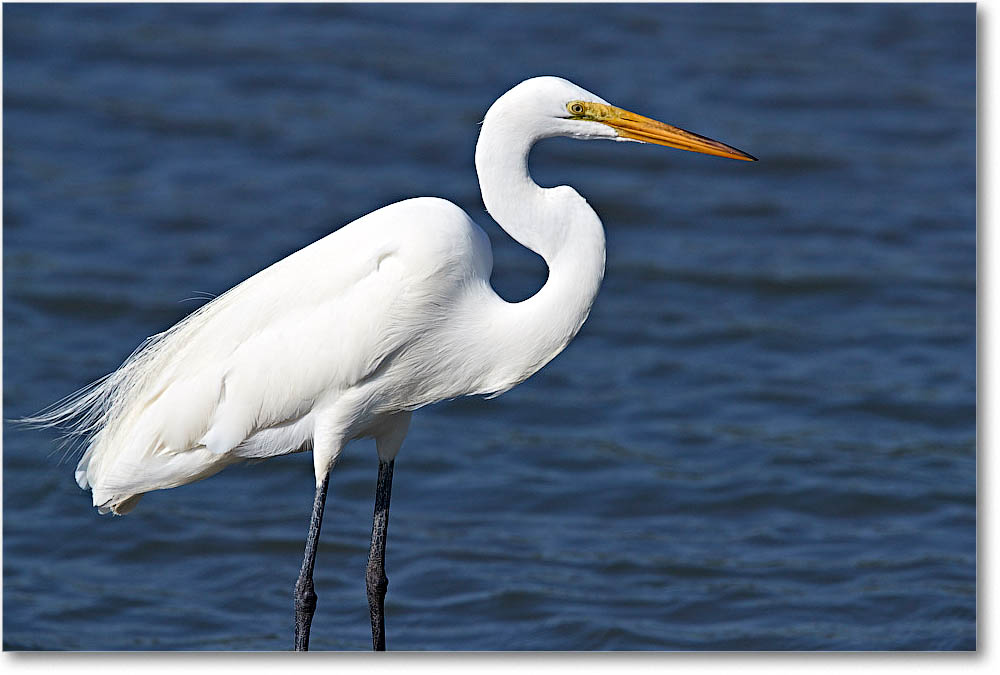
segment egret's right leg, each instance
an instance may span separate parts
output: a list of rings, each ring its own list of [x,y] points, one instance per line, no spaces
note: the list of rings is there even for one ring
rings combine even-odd
[[[311,624],[317,602],[313,581],[313,573],[330,475],[345,442],[339,431],[338,418],[332,415],[318,420],[315,428],[313,442],[313,456],[316,479],[316,489],[303,560],[294,593],[295,621],[294,650],[299,651],[308,651]]]
[[[328,472],[316,490],[303,562],[295,588],[294,598],[295,614],[295,627],[294,650],[299,651],[308,651],[311,624],[316,605],[317,597],[314,590],[313,573],[329,480]]]

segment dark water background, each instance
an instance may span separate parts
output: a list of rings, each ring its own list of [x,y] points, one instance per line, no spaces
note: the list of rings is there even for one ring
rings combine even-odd
[[[390,649],[971,649],[975,647],[975,10],[973,5],[141,6],[5,6],[4,10],[3,413],[6,419],[33,412],[114,368],[142,340],[195,309],[199,292],[216,293],[358,216],[403,197],[434,194],[454,200],[487,228],[496,250],[495,285],[509,300],[529,296],[546,278],[541,260],[512,243],[483,212],[472,162],[478,122],[496,96],[529,75],[559,74],[622,106],[728,142],[762,158],[754,165],[633,144],[545,141],[532,156],[538,182],[574,185],[601,214],[608,231],[608,275],[590,318],[574,344],[535,377],[497,400],[461,400],[421,410],[396,465],[388,557],[388,641]],[[283,649],[291,646],[291,589],[299,566],[313,488],[311,458],[305,454],[229,470],[198,484],[148,495],[128,518],[98,517],[54,450],[55,435],[4,425],[4,649]],[[334,474],[316,575],[319,604],[312,637],[314,649],[368,649],[370,640],[363,578],[376,473],[373,445],[349,447]]]

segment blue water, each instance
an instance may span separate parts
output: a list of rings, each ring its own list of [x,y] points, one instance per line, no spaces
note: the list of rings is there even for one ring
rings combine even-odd
[[[571,184],[589,199],[608,229],[607,277],[589,320],[567,350],[528,382],[495,400],[463,399],[419,411],[396,465],[388,549],[387,637],[389,649],[471,650],[974,649],[976,645],[975,377],[975,7],[973,5],[551,5],[60,6],[4,5],[3,416],[30,414],[111,370],[143,340],[256,271],[378,206],[415,195],[442,195],[462,206],[487,229],[496,250],[494,284],[508,300],[530,296],[545,280],[543,262],[508,239],[483,211],[472,162],[479,120],[495,97],[529,75],[559,74],[624,107],[730,143],[761,158],[755,165],[634,144],[544,141],[532,155],[532,171],[541,185]],[[61,462],[56,435],[4,425],[4,649],[285,649],[291,647],[291,590],[300,563],[313,489],[311,457],[298,455],[228,470],[201,483],[147,495],[127,518],[99,517],[73,481],[73,457]],[[319,603],[312,634],[313,649],[356,650],[371,646],[363,578],[377,465],[371,444],[351,445],[334,473],[316,574]]]

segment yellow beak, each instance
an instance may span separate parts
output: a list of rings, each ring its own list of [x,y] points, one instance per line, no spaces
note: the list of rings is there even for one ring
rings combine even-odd
[[[747,161],[757,161],[756,158],[742,151],[709,138],[613,106],[589,102],[578,101],[570,103],[567,107],[575,119],[585,119],[600,122],[614,128],[619,136],[643,142],[652,143],[689,151]]]

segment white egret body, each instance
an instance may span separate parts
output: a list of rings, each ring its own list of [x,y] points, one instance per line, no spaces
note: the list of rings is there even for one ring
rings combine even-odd
[[[144,492],[179,486],[208,476],[233,463],[312,449],[317,487],[310,538],[314,554],[329,473],[347,441],[374,436],[380,463],[379,493],[387,516],[392,464],[406,434],[413,409],[458,396],[502,393],[529,377],[567,346],[587,317],[603,277],[606,253],[601,220],[572,187],[540,188],[526,170],[529,151],[537,140],[553,136],[650,142],[740,159],[753,158],[728,146],[622,110],[562,78],[540,77],[524,81],[498,99],[485,116],[475,154],[485,208],[514,239],[543,257],[550,273],[539,293],[519,303],[506,303],[491,288],[492,254],[487,236],[458,206],[439,198],[418,198],[392,204],[363,217],[278,262],[216,298],[167,331],[148,339],[117,371],[32,421],[48,425],[70,423],[88,442],[75,474],[80,487],[89,488],[100,512],[128,513]],[[369,567],[369,595],[384,593],[384,521],[377,551],[378,505],[372,555],[379,565]],[[309,544],[297,595],[312,595]],[[297,599],[297,608],[312,615],[310,601]]]

